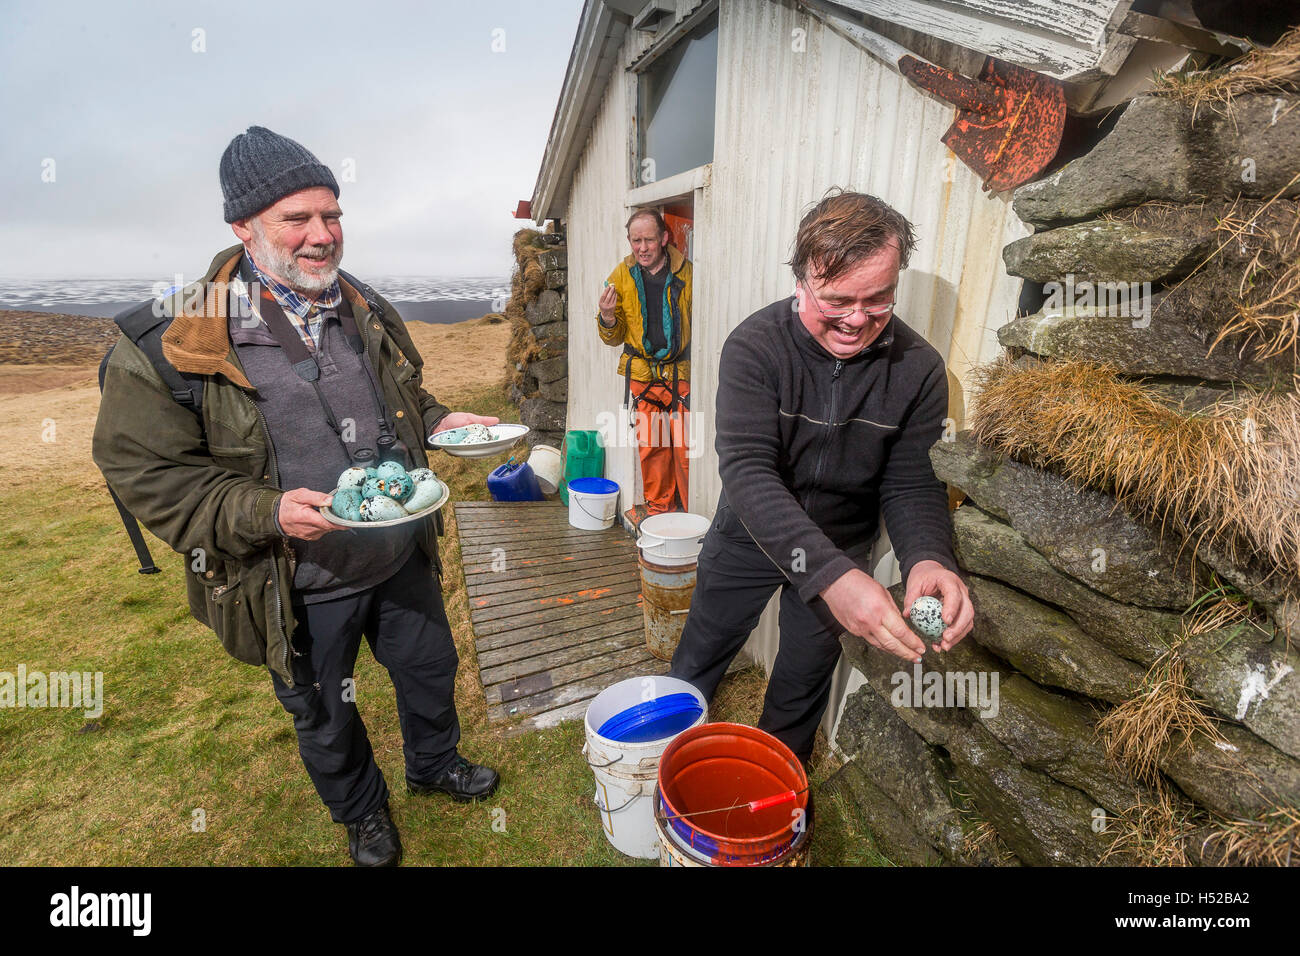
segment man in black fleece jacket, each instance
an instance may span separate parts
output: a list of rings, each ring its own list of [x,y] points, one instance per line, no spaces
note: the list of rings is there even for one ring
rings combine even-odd
[[[792,260],[797,292],[750,315],[729,336],[722,351],[716,407],[716,439],[723,489],[701,552],[691,609],[669,673],[697,685],[710,700],[728,665],[746,641],[774,590],[780,587],[780,642],[758,726],[779,738],[807,762],[841,651],[838,635],[845,630],[908,661],[919,660],[926,647],[900,615],[888,591],[862,569],[879,534],[878,513],[882,511],[906,586],[904,614],[921,594],[941,597],[945,630],[933,650],[949,650],[972,628],[973,611],[953,555],[947,493],[931,467],[927,451],[942,435],[949,400],[944,363],[936,350],[892,313],[899,272],[916,243],[910,222],[875,197],[854,193],[835,193],[823,200],[802,219]]]

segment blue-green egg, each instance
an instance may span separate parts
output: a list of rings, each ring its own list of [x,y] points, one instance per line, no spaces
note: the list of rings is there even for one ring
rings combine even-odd
[[[414,484],[410,476],[404,472],[400,474],[382,477],[378,480],[384,485],[384,494],[400,503],[405,501],[412,496]]]
[[[443,493],[440,483],[435,480],[424,480],[415,484],[413,493],[402,505],[408,513],[414,514],[424,510],[436,504],[441,498]]]
[[[377,477],[384,478],[388,478],[406,474],[405,470],[400,463],[393,461],[386,461],[381,463],[376,467]]]
[[[411,469],[408,473],[414,483],[417,485],[423,482],[435,479],[437,475],[430,469],[426,467]]]
[[[360,490],[354,487],[342,487],[333,494],[330,510],[340,518],[351,521],[361,521],[360,506],[363,500]]]

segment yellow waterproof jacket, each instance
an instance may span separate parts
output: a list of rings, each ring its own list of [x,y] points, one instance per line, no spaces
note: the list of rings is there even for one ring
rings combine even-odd
[[[670,276],[664,288],[669,308],[665,339],[668,345],[652,356],[645,328],[645,314],[662,315],[662,308],[644,307],[645,292],[640,269],[633,255],[628,255],[609,276],[608,281],[619,294],[614,326],[606,328],[601,322],[597,312],[596,322],[601,339],[607,345],[625,347],[618,366],[618,375],[626,377],[630,367],[631,379],[640,382],[660,380],[672,381],[675,370],[678,381],[689,382],[689,359],[692,281],[692,263],[671,244],[667,248]]]

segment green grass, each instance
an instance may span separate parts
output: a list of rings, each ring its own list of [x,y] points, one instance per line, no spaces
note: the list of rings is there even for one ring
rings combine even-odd
[[[190,618],[185,600],[181,557],[147,535],[161,575],[138,575],[132,550],[102,483],[87,480],[22,502],[11,488],[0,491],[7,528],[0,536],[0,671],[101,671],[104,676],[104,712],[92,721],[79,709],[0,709],[0,751],[6,771],[0,798],[0,860],[18,865],[348,865],[345,831],[330,820],[300,762],[291,720],[274,697],[268,672],[229,659],[211,633]],[[635,865],[608,845],[592,801],[593,779],[581,753],[583,732],[580,720],[511,738],[487,724],[469,625],[453,515],[449,513],[444,596],[460,656],[457,692],[464,755],[501,770],[502,786],[492,799],[475,805],[409,795],[404,788],[402,748],[391,682],[364,645],[356,667],[358,701],[378,762],[392,789],[391,810],[402,834],[406,863],[472,865]],[[825,862],[864,862],[856,826],[841,809],[821,814],[813,844],[814,862],[826,846]],[[713,710],[715,718],[753,722],[761,705],[764,676],[753,668],[724,681]],[[439,458],[432,463],[458,500],[486,497],[485,476],[500,461]],[[518,417],[495,388],[459,407],[508,419]],[[205,812],[206,829],[193,828],[194,810]]]

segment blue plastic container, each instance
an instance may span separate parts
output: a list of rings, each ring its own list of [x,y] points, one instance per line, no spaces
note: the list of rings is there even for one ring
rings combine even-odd
[[[487,479],[487,487],[493,500],[502,502],[517,501],[540,501],[544,499],[535,474],[530,466],[526,462],[517,464],[503,464],[491,472]]]
[[[619,491],[619,486],[616,481],[600,477],[581,477],[568,482],[571,488],[585,494],[608,494]]]
[[[616,714],[603,723],[597,732],[601,736],[613,741],[625,743],[644,743],[671,737],[693,725],[703,711],[696,697],[689,693],[676,693],[637,704]]]

